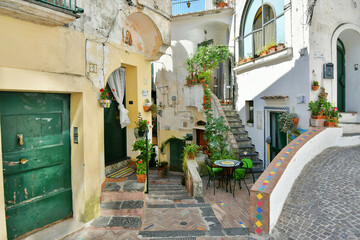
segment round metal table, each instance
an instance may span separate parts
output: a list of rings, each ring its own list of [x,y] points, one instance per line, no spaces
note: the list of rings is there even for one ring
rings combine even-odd
[[[228,183],[230,186],[230,193],[232,192],[231,187],[231,175],[233,171],[234,167],[239,166],[241,162],[236,160],[228,159],[221,159],[223,160],[218,160],[214,162],[215,165],[226,169],[224,169],[227,173],[226,188],[226,192],[228,192]]]

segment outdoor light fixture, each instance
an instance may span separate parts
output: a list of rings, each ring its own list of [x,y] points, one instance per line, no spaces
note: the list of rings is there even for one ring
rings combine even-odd
[[[189,0],[187,3],[187,6],[189,9],[191,4]]]

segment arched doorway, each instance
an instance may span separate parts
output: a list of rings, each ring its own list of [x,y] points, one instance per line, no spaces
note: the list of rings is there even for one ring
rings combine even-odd
[[[345,87],[346,80],[345,75],[346,77],[345,58],[345,47],[343,43],[339,38],[337,41],[337,106],[340,112],[345,112],[345,103],[346,95],[345,97],[346,89],[346,85]]]
[[[127,152],[126,127],[122,128],[120,123],[120,119],[119,112],[120,114],[119,105],[117,101],[113,100],[109,108],[104,108],[104,137],[105,159],[105,166],[112,165],[127,159]],[[125,68],[115,70],[121,72],[121,77],[124,78],[124,84],[118,84],[124,86],[123,92],[124,96],[122,102],[125,107],[126,99],[125,92]],[[111,98],[114,99],[112,88],[110,87],[108,82],[106,86]],[[114,78],[114,81],[121,81],[117,78]],[[111,74],[115,74],[115,71]],[[120,91],[119,89],[116,90]]]

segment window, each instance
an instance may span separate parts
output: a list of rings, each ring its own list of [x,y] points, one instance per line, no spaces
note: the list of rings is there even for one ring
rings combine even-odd
[[[285,43],[284,28],[284,0],[265,0],[254,0],[249,0],[245,8],[241,25],[239,46],[240,52],[240,57],[254,57],[256,52],[262,48],[262,47],[272,43]]]

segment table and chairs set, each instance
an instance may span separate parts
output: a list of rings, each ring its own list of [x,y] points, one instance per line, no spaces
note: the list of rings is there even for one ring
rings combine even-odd
[[[216,180],[217,178],[219,183],[217,188],[219,188],[221,183],[223,188],[223,183],[225,180],[226,186],[226,192],[228,192],[228,184],[230,193],[233,193],[233,198],[235,195],[236,183],[237,181],[240,189],[242,188],[241,181],[243,181],[246,187],[249,194],[250,195],[249,189],[245,181],[245,178],[248,173],[253,175],[252,176],[255,182],[254,174],[252,170],[253,163],[251,159],[245,158],[239,161],[231,159],[226,159],[218,160],[212,163],[208,159],[207,163],[207,167],[209,172],[209,177],[206,189],[210,186],[210,183],[213,179],[214,185],[214,196],[215,194]],[[233,189],[231,189],[231,183],[232,179],[234,182]]]

